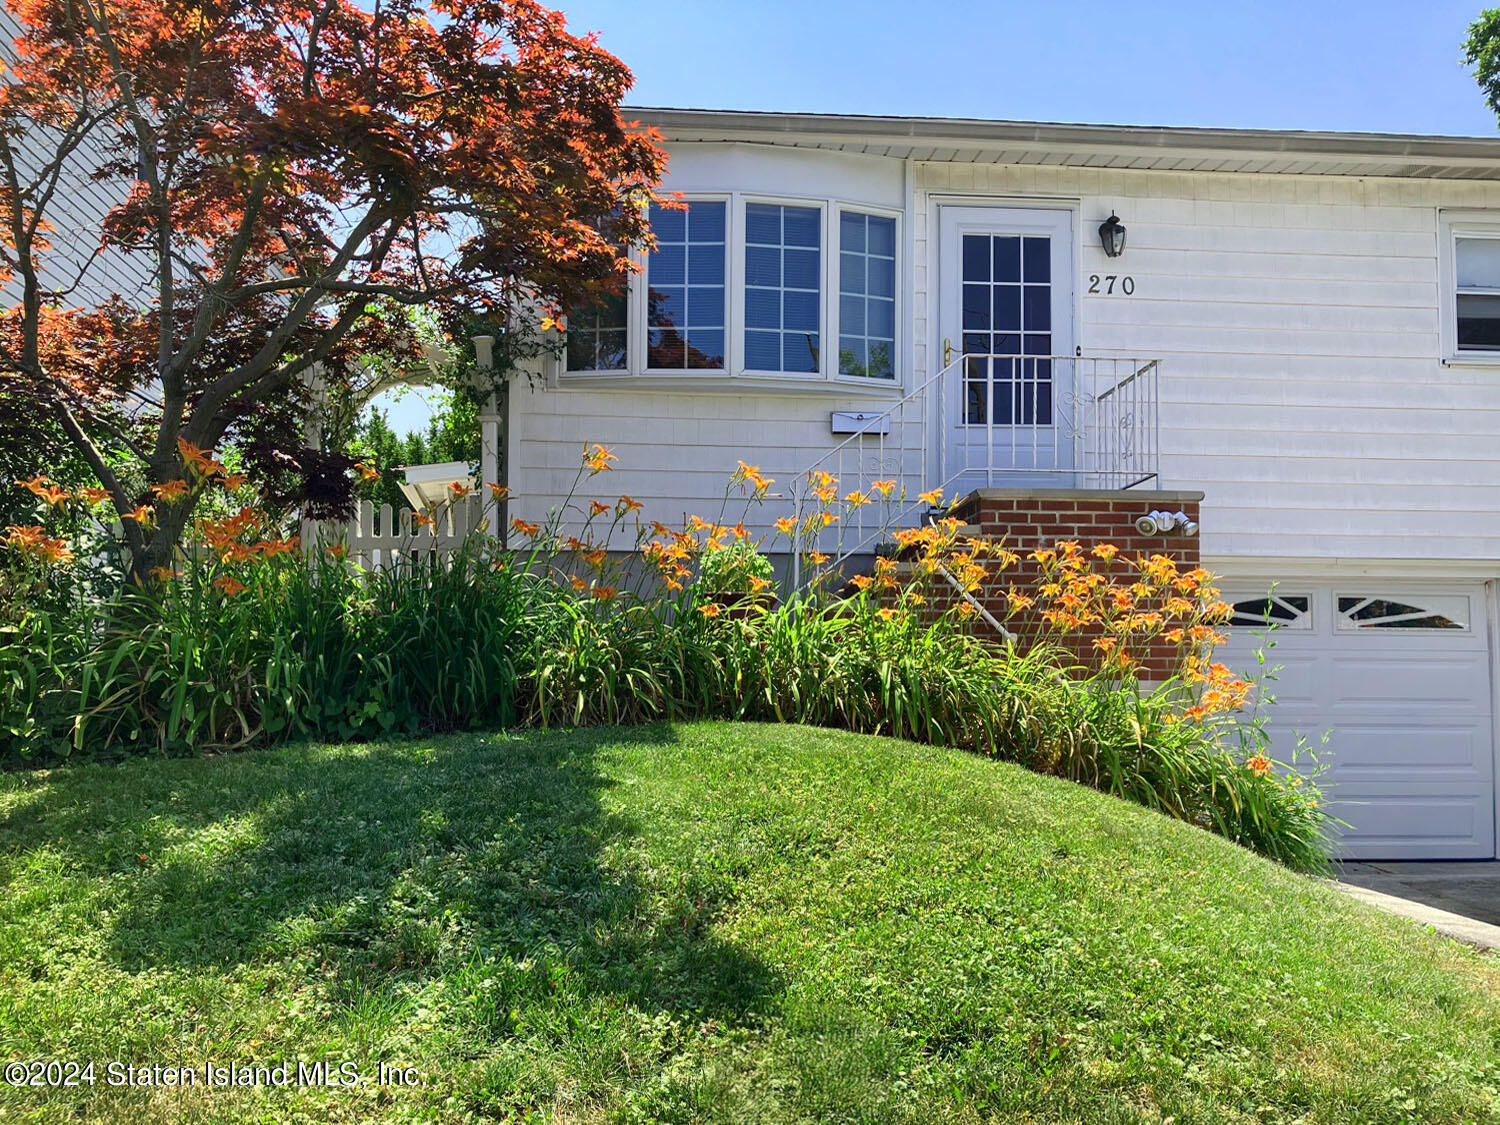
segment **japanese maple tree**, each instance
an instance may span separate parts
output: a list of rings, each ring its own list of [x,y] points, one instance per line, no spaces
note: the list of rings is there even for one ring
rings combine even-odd
[[[0,400],[36,411],[59,427],[107,491],[119,515],[137,579],[168,562],[192,510],[192,454],[232,440],[247,451],[250,472],[302,481],[302,498],[335,510],[347,497],[342,464],[322,464],[302,443],[303,402],[310,371],[334,380],[370,351],[417,351],[392,307],[425,305],[454,330],[479,315],[498,323],[583,302],[619,281],[630,247],[650,239],[645,217],[666,160],[653,136],[623,120],[618,106],[632,79],[627,68],[589,37],[570,34],[560,13],[520,0],[5,0],[17,32],[0,97],[0,275],[10,299],[0,321]],[[61,235],[70,195],[89,183],[118,193],[97,241],[82,252]],[[115,293],[121,263],[143,279],[143,292]]]

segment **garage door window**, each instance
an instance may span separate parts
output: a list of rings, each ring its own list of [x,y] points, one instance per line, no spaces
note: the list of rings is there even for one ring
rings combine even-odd
[[[1421,604],[1370,594],[1340,594],[1337,598],[1340,629],[1387,629],[1468,630],[1468,599],[1461,596],[1423,598]]]
[[[1312,628],[1311,599],[1309,595],[1291,594],[1273,594],[1268,596],[1235,601],[1232,605],[1233,613],[1230,620],[1231,626],[1308,630]]]

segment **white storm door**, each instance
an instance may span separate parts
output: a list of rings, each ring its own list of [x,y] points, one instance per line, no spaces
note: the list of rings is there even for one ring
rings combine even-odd
[[[1070,486],[1074,464],[1073,433],[1067,415],[1075,366],[1073,212],[1065,209],[945,206],[939,208],[939,366],[961,359],[945,378],[940,397],[944,478],[960,475],[958,490],[983,486]]]

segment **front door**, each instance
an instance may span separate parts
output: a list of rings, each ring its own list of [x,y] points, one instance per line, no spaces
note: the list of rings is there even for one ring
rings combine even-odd
[[[939,393],[943,478],[959,477],[956,491],[982,486],[1070,486],[1074,464],[1073,431],[1068,413],[1074,371],[1072,211],[1062,209],[942,206],[939,213],[940,348],[936,363],[952,367]]]

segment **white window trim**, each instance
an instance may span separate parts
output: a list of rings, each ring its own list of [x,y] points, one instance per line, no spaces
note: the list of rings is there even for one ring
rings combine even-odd
[[[908,308],[904,209],[840,197],[803,196],[731,191],[694,191],[681,194],[683,202],[726,201],[726,368],[681,370],[648,368],[647,292],[649,263],[643,250],[632,255],[640,268],[627,280],[627,367],[619,370],[567,371],[565,355],[553,363],[548,385],[557,388],[639,390],[662,389],[697,392],[758,390],[772,393],[857,395],[878,398],[900,398],[906,391],[904,319]],[[745,366],[744,338],[745,326],[745,207],[749,202],[817,209],[820,214],[821,266],[819,371],[806,373],[751,370]],[[841,247],[841,224],[834,220],[844,211],[892,219],[895,224],[895,313],[892,379],[844,375],[838,371],[839,307],[838,295]]]
[[[1500,239],[1500,212],[1490,211],[1439,212],[1439,290],[1440,334],[1442,362],[1449,366],[1500,367],[1500,350],[1459,350],[1457,342],[1457,298],[1456,243],[1459,238],[1481,238]]]

